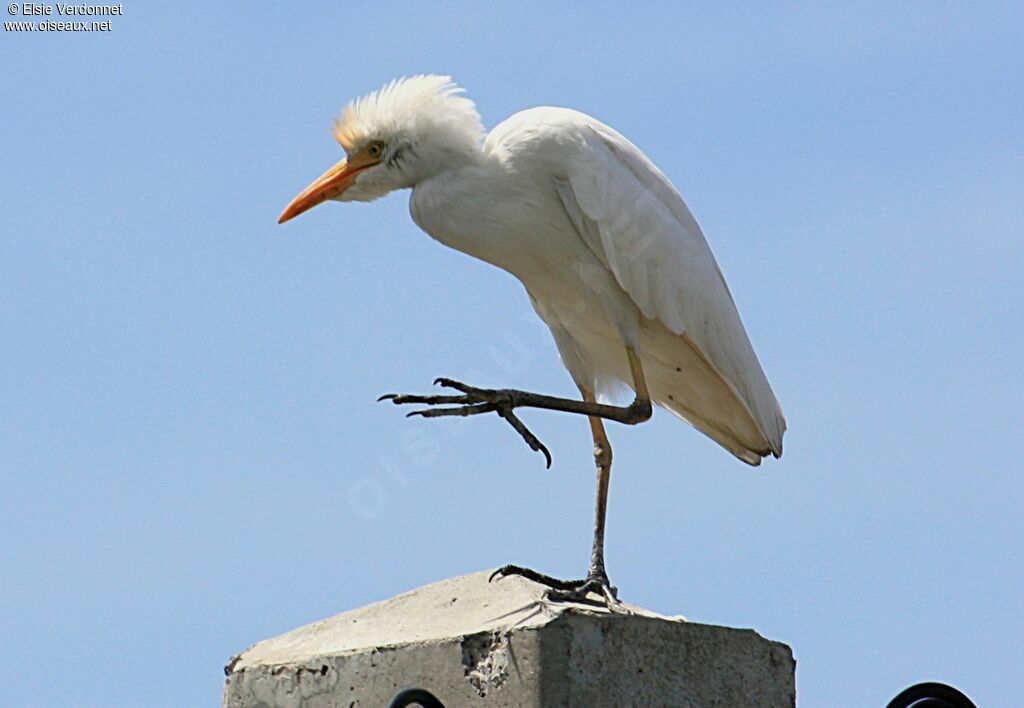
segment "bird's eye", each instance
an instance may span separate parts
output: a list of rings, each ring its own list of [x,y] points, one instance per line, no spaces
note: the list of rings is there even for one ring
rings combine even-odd
[[[382,143],[378,142],[373,142],[368,145],[367,150],[368,154],[372,157],[379,157],[382,155],[384,147]]]

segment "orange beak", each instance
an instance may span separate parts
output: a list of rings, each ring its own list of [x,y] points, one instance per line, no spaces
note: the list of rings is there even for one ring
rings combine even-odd
[[[279,217],[278,224],[283,223],[329,199],[338,196],[350,187],[359,172],[374,165],[378,164],[379,160],[367,160],[363,156],[355,155],[350,163],[344,159],[326,171],[296,197],[285,209]]]

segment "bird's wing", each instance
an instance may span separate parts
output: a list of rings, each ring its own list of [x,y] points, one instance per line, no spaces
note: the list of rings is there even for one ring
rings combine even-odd
[[[560,182],[559,193],[572,220],[591,249],[604,262],[647,319],[657,319],[674,334],[686,337],[741,401],[766,436],[776,456],[781,454],[785,419],[749,341],[730,292],[702,232],[678,191],[651,161],[628,140],[610,128],[591,119],[578,126],[585,147],[567,165],[567,178]]]

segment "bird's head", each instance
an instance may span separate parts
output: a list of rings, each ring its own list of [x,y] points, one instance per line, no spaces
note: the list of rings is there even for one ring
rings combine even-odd
[[[319,177],[290,203],[278,219],[282,223],[327,200],[346,201],[371,201],[397,189],[409,188],[430,177],[479,159],[483,132],[480,117],[472,101],[461,95],[462,91],[448,76],[425,75],[394,80],[379,90],[349,103],[335,123],[333,134],[345,151],[346,157]]]

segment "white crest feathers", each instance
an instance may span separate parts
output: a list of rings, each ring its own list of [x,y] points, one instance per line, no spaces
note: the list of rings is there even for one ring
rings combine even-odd
[[[450,76],[430,75],[418,75],[393,80],[380,89],[349,103],[335,123],[334,136],[346,151],[351,151],[367,141],[392,138],[398,134],[411,140],[429,138],[432,142],[453,143],[462,147],[480,147],[485,133],[474,102],[462,95],[464,90],[454,83]]]

